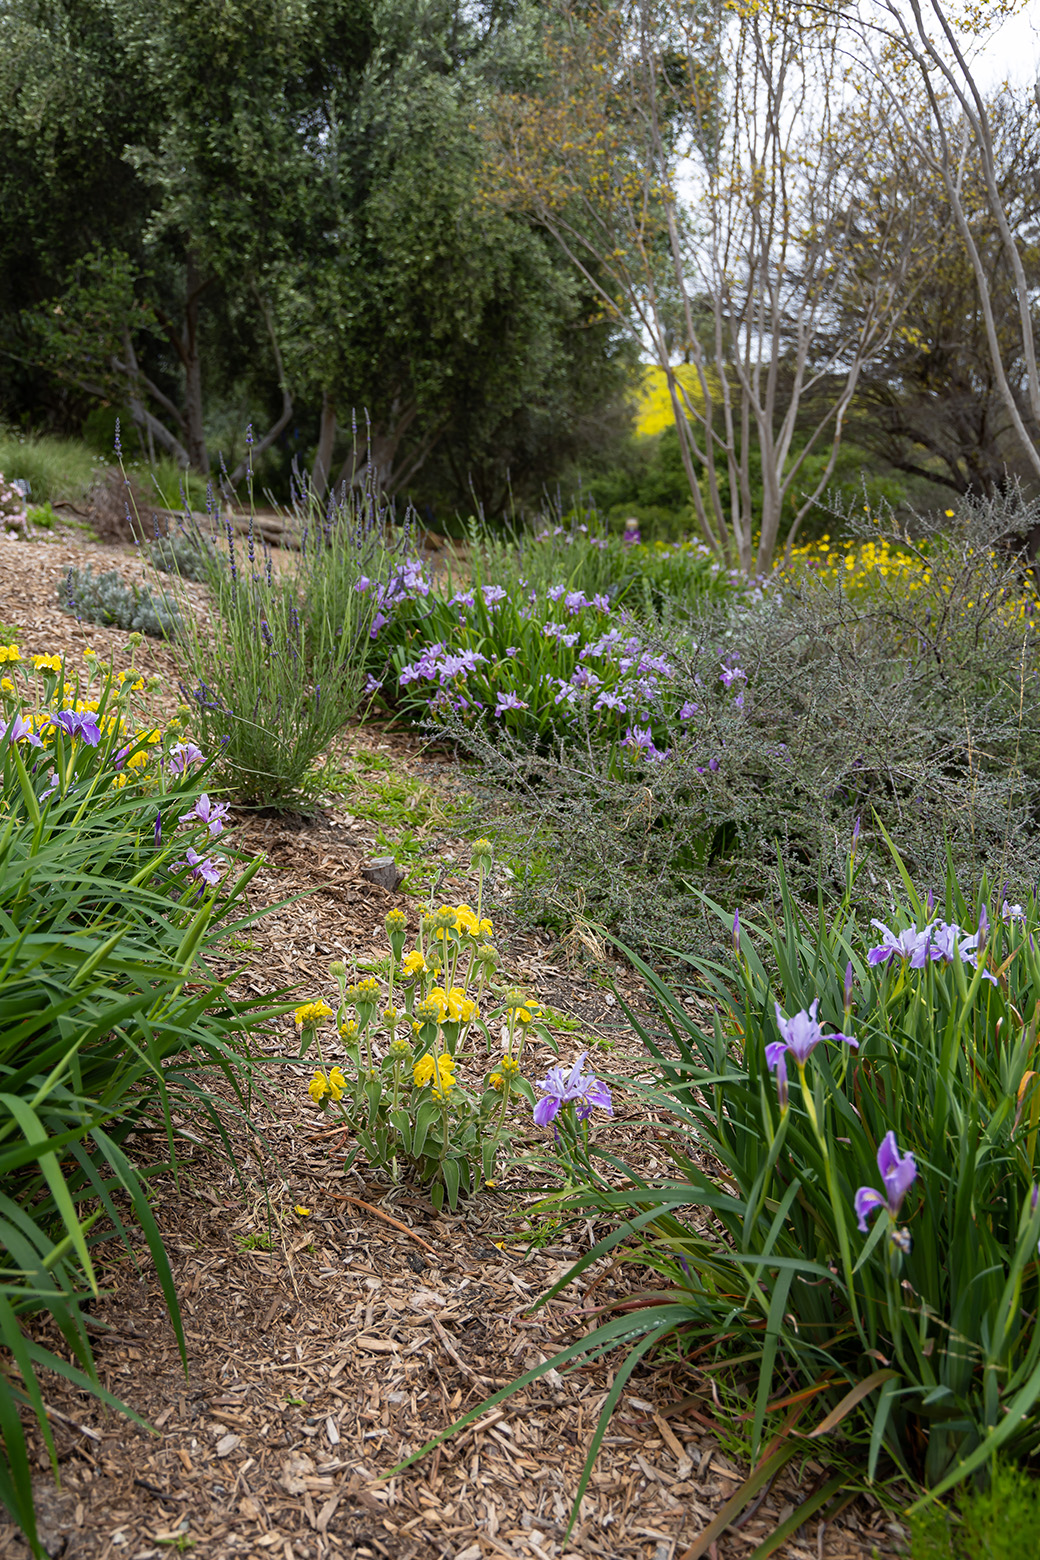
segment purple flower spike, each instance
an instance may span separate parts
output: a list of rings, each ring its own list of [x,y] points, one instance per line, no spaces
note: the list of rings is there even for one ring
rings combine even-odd
[[[734,913],[732,932],[732,937],[734,953],[739,956],[740,950],[740,929],[739,906]]]
[[[538,1085],[545,1097],[538,1101],[534,1109],[534,1122],[541,1127],[551,1123],[563,1105],[574,1103],[578,1119],[584,1121],[590,1115],[593,1108],[599,1108],[612,1115],[612,1102],[609,1089],[592,1075],[582,1073],[587,1054],[583,1051],[568,1073],[562,1064],[552,1068],[544,1080]]]
[[[884,1194],[870,1187],[860,1187],[855,1194],[854,1207],[860,1232],[867,1232],[867,1214],[878,1208],[886,1208],[893,1220],[897,1218],[904,1198],[917,1176],[916,1162],[912,1153],[899,1154],[894,1131],[888,1131],[877,1153],[877,1164],[885,1189]]]
[[[73,738],[79,738],[89,746],[97,746],[101,739],[101,733],[93,714],[64,709],[55,716],[55,723],[63,728]]]

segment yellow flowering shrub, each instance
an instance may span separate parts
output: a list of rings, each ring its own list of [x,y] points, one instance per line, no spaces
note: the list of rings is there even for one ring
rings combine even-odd
[[[520,1071],[525,1032],[541,1011],[536,1003],[516,992],[498,1002],[490,986],[496,958],[488,956],[493,925],[480,909],[484,878],[491,865],[488,842],[479,842],[473,853],[479,880],[478,905],[443,905],[422,919],[416,945],[406,952],[407,918],[401,909],[390,910],[384,923],[390,944],[389,977],[384,986],[371,974],[352,981],[342,961],[330,965],[330,975],[338,985],[338,997],[305,1003],[295,1011],[303,1055],[315,1045],[320,1062],[306,1087],[312,1103],[323,1111],[334,1105],[356,1143],[350,1158],[362,1151],[370,1164],[389,1170],[395,1180],[409,1172],[427,1188],[437,1208],[446,1200],[452,1205],[490,1181],[507,1136],[510,1101],[518,1095],[534,1104],[533,1092]],[[345,1055],[342,1063],[327,1064],[322,1036],[327,1019],[332,1019]],[[494,1067],[488,1064],[493,1048],[491,1024],[505,1022],[505,1046]]]

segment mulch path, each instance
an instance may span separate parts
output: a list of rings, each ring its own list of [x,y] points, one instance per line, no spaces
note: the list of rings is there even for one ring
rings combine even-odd
[[[394,1465],[498,1388],[584,1335],[596,1310],[646,1284],[638,1268],[602,1261],[539,1310],[533,1305],[603,1230],[557,1227],[536,1211],[538,1176],[518,1167],[456,1214],[437,1213],[419,1189],[393,1186],[360,1164],[344,1171],[340,1136],[310,1103],[290,1017],[263,1067],[266,1087],[247,1124],[225,1109],[239,1171],[186,1134],[180,1177],[156,1183],[156,1208],[180,1294],[188,1360],[187,1378],[147,1251],[114,1255],[103,1268],[107,1292],[94,1307],[100,1377],[150,1428],[109,1412],[59,1379],[47,1382],[61,1464],[59,1489],[39,1448],[38,1502],[47,1552],[74,1560],[141,1560],[194,1548],[208,1560],[387,1556],[392,1560],[468,1560],[600,1556],[615,1560],[684,1560],[749,1471],[726,1452],[724,1423],[703,1380],[665,1364],[635,1373],[612,1420],[572,1534],[564,1537],[589,1437],[622,1355],[559,1377],[555,1371],[498,1406],[414,1467],[387,1479]],[[385,910],[400,904],[413,927],[425,906],[362,879],[375,834],[333,798],[309,821],[237,817],[234,843],[267,859],[250,888],[253,907],[279,905],[252,929],[260,950],[243,954],[238,992],[265,994],[292,984],[302,1000],[328,992],[327,962],[383,951]],[[57,580],[70,563],[98,562],[138,579],[143,565],[133,552],[62,533],[0,544],[0,620],[19,625],[23,653],[86,646],[125,658],[125,635],[71,619],[57,608]],[[602,978],[562,947],[496,917],[505,973],[613,1047],[594,1059],[598,1071],[635,1076],[644,1060]],[[872,1497],[861,1497],[824,1526],[812,1519],[776,1555],[839,1560],[898,1554],[901,1529]],[[744,1560],[828,1475],[811,1447],[707,1553],[711,1560]],[[598,1131],[611,1152],[657,1169],[645,1101],[620,1087],[617,1116]],[[436,787],[439,769],[413,737],[368,725],[344,736],[345,751],[365,746]],[[435,837],[445,871],[438,897],[471,895],[466,846]],[[166,678],[163,706],[179,703],[170,647],[147,640],[137,664]],[[607,966],[619,989],[636,1004],[642,996],[631,969]],[[24,1557],[23,1540],[0,1520],[0,1556]],[[563,1060],[589,1043],[560,1033]],[[553,1060],[545,1049],[525,1070],[535,1077]]]

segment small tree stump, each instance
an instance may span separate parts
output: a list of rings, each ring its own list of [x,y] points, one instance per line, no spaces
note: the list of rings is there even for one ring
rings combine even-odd
[[[361,868],[361,877],[368,881],[390,891],[395,891],[406,874],[397,865],[392,857],[381,857],[373,860]]]

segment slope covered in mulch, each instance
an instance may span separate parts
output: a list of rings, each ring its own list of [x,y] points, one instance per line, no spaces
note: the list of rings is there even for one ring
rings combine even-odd
[[[540,1310],[533,1304],[599,1233],[590,1224],[563,1233],[533,1208],[538,1176],[518,1168],[455,1215],[437,1214],[419,1189],[397,1187],[358,1166],[343,1170],[342,1137],[311,1104],[290,1018],[263,1066],[266,1088],[246,1123],[227,1110],[239,1174],[187,1134],[180,1177],[156,1185],[156,1206],[180,1293],[188,1357],[188,1377],[143,1244],[140,1260],[109,1262],[106,1294],[94,1308],[101,1378],[147,1425],[115,1416],[58,1380],[49,1385],[63,1479],[55,1491],[41,1449],[38,1495],[47,1550],[72,1560],[141,1560],[189,1548],[211,1560],[226,1556],[419,1560],[584,1556],[672,1560],[705,1552],[719,1560],[748,1556],[828,1475],[814,1444],[747,1512],[744,1524],[704,1551],[696,1543],[746,1476],[722,1437],[709,1383],[668,1365],[636,1373],[614,1416],[573,1533],[564,1538],[586,1446],[619,1359],[544,1378],[491,1411],[412,1469],[387,1479],[395,1464],[492,1392],[583,1335],[595,1308],[637,1290],[646,1279],[635,1269],[603,1263]],[[235,843],[266,858],[251,888],[254,907],[274,906],[243,949],[239,990],[265,994],[292,984],[302,1001],[327,991],[327,962],[382,952],[386,909],[399,904],[413,929],[424,904],[364,880],[360,870],[378,850],[375,825],[339,793],[323,798],[310,818],[237,816]],[[567,951],[505,921],[497,929],[507,974],[574,1023],[557,1027],[563,1060],[597,1040],[596,1068],[622,1077],[638,1074],[644,1058],[619,1019],[606,974],[635,1002],[640,994],[631,971],[575,968]],[[57,608],[56,583],[69,563],[98,562],[138,578],[142,565],[131,548],[102,547],[74,533],[0,544],[0,621],[18,625],[24,652],[95,649],[123,660],[125,635],[71,619]],[[824,1527],[811,1520],[776,1554],[839,1560],[895,1553],[891,1521],[872,1498],[860,1498]],[[342,768],[357,751],[436,792],[440,771],[412,738],[371,725],[345,735],[336,758]],[[618,1087],[616,1118],[599,1130],[611,1151],[655,1168],[652,1122],[639,1095]],[[472,893],[465,847],[433,809],[424,846],[442,869],[438,897],[461,899]],[[165,705],[179,702],[170,648],[147,641],[137,661],[166,679]],[[0,1555],[25,1556],[21,1537],[0,1525]],[[536,1078],[555,1057],[532,1052],[525,1070]]]

